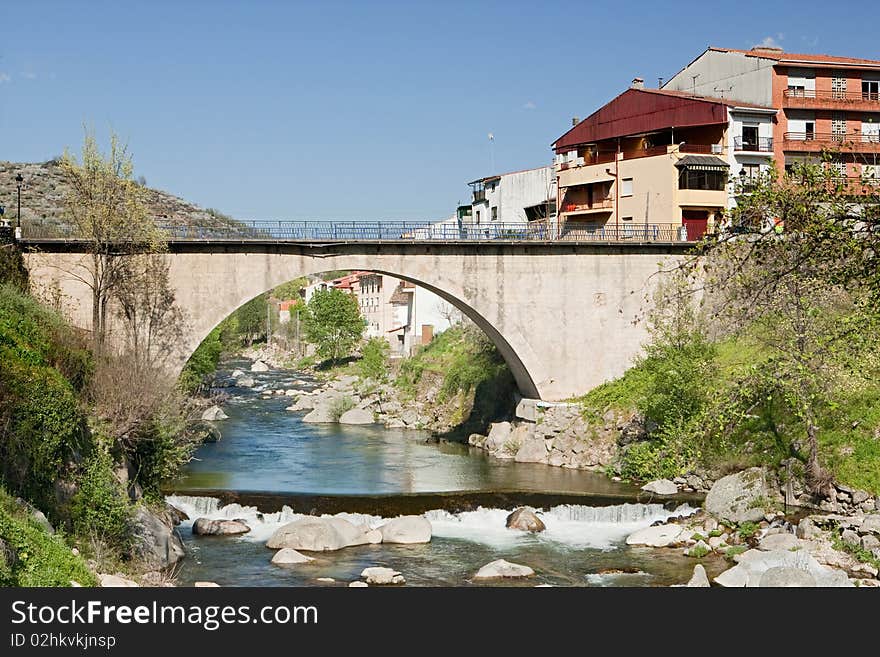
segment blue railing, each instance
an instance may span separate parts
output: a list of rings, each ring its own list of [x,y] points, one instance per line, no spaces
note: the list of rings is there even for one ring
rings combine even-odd
[[[491,223],[479,225],[470,224],[411,222],[376,222],[354,221],[350,222],[264,221],[206,225],[194,224],[160,224],[161,229],[170,241],[302,241],[310,242],[417,241],[475,242],[492,241],[517,242],[549,241],[597,241],[601,242],[646,241],[677,242],[687,241],[687,234],[679,224],[631,224],[627,223],[603,225],[572,222]],[[22,226],[24,240],[57,239],[78,239],[77,231],[67,224],[49,221],[33,221]]]

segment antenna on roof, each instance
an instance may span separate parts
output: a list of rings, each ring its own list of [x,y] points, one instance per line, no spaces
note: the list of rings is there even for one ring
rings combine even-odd
[[[732,91],[733,85],[729,85],[727,89],[722,88],[714,87],[714,91],[721,96],[719,97],[723,99],[724,99],[724,95],[726,91],[728,93]]]

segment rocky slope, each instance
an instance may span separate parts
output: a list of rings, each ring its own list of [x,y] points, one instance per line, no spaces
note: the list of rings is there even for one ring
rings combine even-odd
[[[64,196],[68,188],[58,159],[40,163],[17,163],[0,161],[0,204],[6,207],[5,219],[15,221],[17,209],[17,185],[14,177],[20,173],[24,179],[21,196],[22,225],[25,229],[37,223],[52,224],[63,223],[64,211]],[[166,192],[145,187],[145,198],[149,213],[158,223],[186,225],[217,226],[236,224],[234,220],[213,210],[205,209]]]

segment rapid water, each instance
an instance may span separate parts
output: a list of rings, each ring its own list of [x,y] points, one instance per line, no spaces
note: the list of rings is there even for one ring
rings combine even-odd
[[[312,386],[288,371],[252,374],[258,383],[253,389],[229,387],[223,407],[230,418],[217,424],[223,434],[220,442],[203,445],[181,478],[169,484],[169,501],[191,517],[178,528],[189,552],[178,573],[179,584],[208,580],[224,586],[249,585],[282,586],[342,585],[357,579],[365,566],[385,565],[401,571],[410,585],[469,586],[474,573],[485,563],[501,558],[531,566],[538,576],[519,582],[504,580],[503,585],[632,586],[678,584],[687,580],[695,562],[676,552],[626,547],[625,536],[654,522],[694,511],[686,505],[675,508],[654,503],[618,503],[637,499],[638,491],[598,474],[489,458],[481,451],[463,445],[430,443],[428,434],[370,426],[311,425],[300,422],[303,414],[284,411],[292,399],[284,396],[264,397],[263,390]],[[283,568],[269,564],[273,553],[264,542],[281,526],[306,514],[332,514],[375,528],[396,515],[422,512],[432,525],[433,539],[426,545],[364,545],[316,555],[316,562]],[[205,537],[192,535],[191,524],[198,517],[244,519],[252,532],[237,537]],[[504,521],[511,510],[522,503],[541,507],[546,530],[538,535],[507,529]],[[228,375],[235,367],[248,371],[248,361],[230,361],[218,375]],[[709,561],[707,571],[721,571]]]

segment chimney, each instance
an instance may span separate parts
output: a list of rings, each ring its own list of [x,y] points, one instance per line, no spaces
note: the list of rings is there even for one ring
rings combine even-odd
[[[632,80],[631,87],[633,89],[644,89],[644,78],[637,77]]]
[[[580,122],[580,118],[576,116],[572,118],[572,126],[578,126],[576,125]]]

